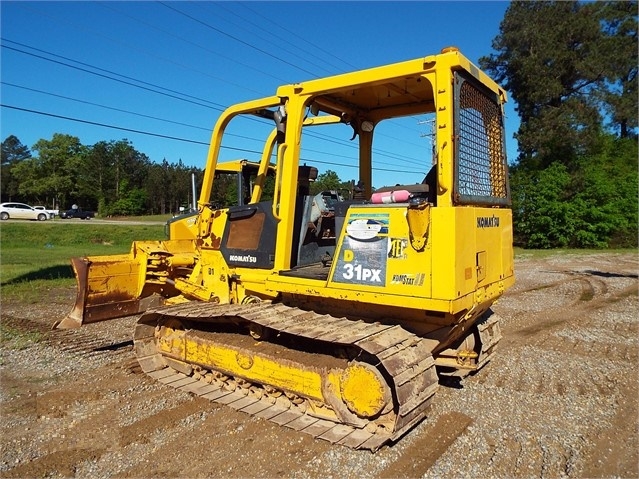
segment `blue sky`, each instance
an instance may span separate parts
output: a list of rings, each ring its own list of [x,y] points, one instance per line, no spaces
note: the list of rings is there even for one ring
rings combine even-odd
[[[58,132],[77,136],[85,146],[104,141],[127,139],[153,161],[183,162],[203,169],[212,128],[221,110],[231,104],[275,94],[276,86],[436,54],[444,47],[455,44],[474,64],[482,56],[492,53],[491,45],[508,4],[502,2],[142,2],[1,2],[1,102],[0,137],[15,135],[27,147]],[[395,166],[381,156],[374,169],[373,185],[420,182],[425,168],[418,164],[428,150],[428,127],[411,118],[406,124],[414,138],[401,146],[385,145],[383,137],[373,146],[407,159]],[[310,144],[307,153],[310,165],[315,160],[320,171],[335,170],[343,181],[356,177],[356,170],[348,166],[353,149],[346,134],[342,143]],[[520,123],[511,100],[507,106],[507,151],[510,162],[515,159],[518,149],[512,136]],[[235,146],[251,151],[262,149],[246,131],[243,138],[235,138]],[[7,106],[81,120],[85,123],[19,110]],[[86,123],[90,122],[159,135],[153,136]]]

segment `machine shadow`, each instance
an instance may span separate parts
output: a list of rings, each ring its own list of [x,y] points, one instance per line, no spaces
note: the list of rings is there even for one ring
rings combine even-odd
[[[0,283],[0,286],[7,286],[35,280],[49,280],[74,278],[74,274],[71,265],[56,265],[27,273],[14,278],[8,281]]]

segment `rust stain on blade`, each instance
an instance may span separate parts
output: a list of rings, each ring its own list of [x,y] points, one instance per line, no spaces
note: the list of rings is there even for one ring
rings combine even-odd
[[[157,295],[153,295],[142,298],[136,297],[133,290],[124,290],[118,289],[108,290],[109,275],[107,273],[111,267],[118,268],[127,267],[127,263],[120,260],[115,260],[111,262],[100,262],[93,264],[89,258],[76,258],[71,259],[72,266],[76,277],[77,287],[77,293],[75,303],[71,312],[63,319],[52,326],[58,329],[78,328],[85,324],[132,315],[144,311],[150,307],[162,304],[162,298]],[[89,275],[94,288],[97,281],[102,283],[101,291],[92,291]],[[136,272],[132,265],[129,269],[131,273]],[[119,287],[126,286],[123,282]],[[126,273],[125,278],[130,277]],[[130,280],[134,279],[132,274]]]

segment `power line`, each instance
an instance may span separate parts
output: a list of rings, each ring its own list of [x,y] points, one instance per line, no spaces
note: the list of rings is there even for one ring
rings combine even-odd
[[[319,46],[300,37],[292,31],[287,29],[282,25],[271,20],[245,5],[245,3],[238,3],[242,6],[252,12],[255,16],[259,16],[264,19],[275,25],[280,29],[289,33],[294,36],[299,38],[306,43],[312,46],[323,53],[339,60],[346,64],[354,70],[358,68]],[[222,4],[217,4],[216,8],[222,8],[240,18],[245,22],[252,25],[261,30],[265,31],[260,25],[253,22],[222,6]],[[291,43],[290,38],[286,39],[283,38],[272,31],[267,31],[271,35],[287,43]],[[181,12],[179,12],[191,19],[203,24],[219,32],[220,30]],[[233,39],[251,47],[263,53],[263,50],[253,46],[243,40],[239,40],[234,37],[229,35]],[[347,70],[337,67],[324,59],[324,62],[336,68],[341,72],[345,72]],[[394,123],[401,127],[413,131],[417,131],[404,125],[393,122]],[[304,52],[311,53],[306,50],[302,49],[299,45],[295,45],[299,50]],[[414,146],[416,145],[405,140],[398,140],[400,141]],[[294,55],[298,58],[305,60],[304,57],[300,57],[299,55]],[[318,76],[306,70],[303,71],[310,73],[316,77]],[[290,63],[280,59],[282,61],[290,65]],[[381,136],[392,137],[382,134]],[[397,141],[397,137],[392,139]],[[325,68],[324,71],[328,71]]]
[[[250,8],[244,3],[238,3],[243,7],[253,13],[254,16],[258,16],[277,26],[279,30],[287,32],[320,51],[333,58],[335,58],[346,64],[354,70],[358,68],[319,46],[301,37],[282,25],[271,20]],[[296,48],[303,52],[313,55],[311,52],[300,47],[299,43],[293,43],[290,38],[284,38],[278,35],[273,30],[266,30],[258,24],[226,8],[221,3],[217,3],[215,8],[221,8],[242,19],[242,21],[268,33],[272,36],[281,40],[286,43],[294,44]],[[398,141],[415,146],[419,146],[414,143],[384,134],[378,134],[382,136]],[[398,122],[392,121],[390,122],[407,130],[415,131],[415,130]],[[341,69],[328,61],[323,61],[341,72],[345,72],[345,69]],[[299,54],[294,56],[300,58]],[[329,71],[325,69],[323,71]],[[381,151],[377,149],[375,151]]]
[[[220,108],[207,105],[166,93],[160,91],[107,75],[99,73],[83,68],[26,51],[6,45],[2,44],[2,47],[44,60],[58,64],[87,73],[91,74],[138,88],[155,93],[198,105],[218,111],[223,111],[226,107],[220,104]],[[170,91],[175,91],[124,75],[81,62],[37,48],[4,38],[2,38],[3,41],[12,43],[69,61],[79,63],[101,71],[106,71],[112,75],[121,76],[132,80],[136,82],[143,83],[162,89]],[[335,144],[341,144],[350,148],[356,148],[355,146],[318,133],[308,133],[308,135]],[[398,158],[390,152],[386,152],[375,148],[375,152],[381,156],[385,156],[402,162],[412,164],[410,160]],[[197,99],[197,97],[179,92],[176,92],[182,95]],[[255,121],[261,121],[257,118],[252,117],[248,118]],[[420,161],[416,159],[414,161],[421,165]],[[253,139],[255,142],[260,140]]]
[[[183,96],[193,98],[203,102],[210,103],[219,107],[214,109],[220,111],[219,108],[225,108],[224,106],[190,95],[146,82],[123,75],[82,62],[64,57],[56,54],[25,45],[20,43],[5,39],[3,40],[54,56],[87,66],[91,68],[107,72],[114,75],[120,76],[124,78],[130,79],[136,82],[145,84],[168,91],[176,93]],[[205,26],[225,35],[233,40],[241,43],[261,52],[269,55],[275,58],[310,74],[314,74],[298,67],[278,57],[269,54],[263,50],[243,40],[237,38],[211,25],[201,21],[194,17],[174,8],[160,2],[159,3],[165,7],[188,18],[193,21],[199,22]],[[278,26],[278,30],[285,31],[298,38],[302,41],[325,53],[330,56],[348,64],[348,62],[325,50],[321,47],[308,41],[291,31],[286,29],[283,25],[274,22],[243,4],[239,4],[243,7],[253,13],[254,16],[260,17]],[[218,52],[202,47],[202,46],[178,36],[174,35],[167,31],[159,28],[130,15],[119,12],[119,13],[142,23],[146,25],[161,31],[166,34],[179,39],[197,47],[205,49],[207,51],[221,56]],[[196,102],[194,102],[168,94],[156,91],[152,89],[143,88],[139,85],[131,84],[115,78],[111,78],[107,76],[103,76],[103,77],[149,91],[184,101],[188,101],[200,106],[206,106]],[[93,34],[101,36],[111,41],[129,46],[145,53],[150,54],[149,52],[135,47],[101,34],[96,33],[94,30],[90,30],[83,28],[85,31],[89,31]],[[229,57],[224,57],[229,61],[240,64],[263,74],[269,75],[273,78],[278,79],[278,77],[275,77],[266,72],[261,71],[252,66],[247,65],[237,61]],[[415,146],[418,146],[406,140],[393,137],[379,133],[378,136],[385,136],[397,141]],[[233,12],[232,13],[238,17],[264,31],[266,31],[256,23],[252,22]],[[59,22],[62,20],[32,9],[29,9],[39,14]],[[14,50],[30,55],[50,61],[54,61],[52,59],[40,57],[31,53],[22,51],[14,48]],[[78,69],[81,71],[86,71],[77,67],[63,63],[59,63],[68,67]],[[299,41],[293,45],[301,51],[306,51],[299,46]],[[118,12],[118,11],[109,6],[102,5],[103,8],[107,8],[113,11]],[[235,85],[228,81],[217,77],[212,77],[233,85]],[[273,31],[269,33],[285,41],[281,36],[277,36]],[[78,27],[78,25],[64,20],[65,23]],[[402,128],[409,129],[406,125],[400,125]],[[87,73],[98,75],[97,73],[89,71]],[[410,163],[410,160],[400,160],[405,162]],[[174,63],[173,61],[162,58],[164,60]],[[204,72],[200,72],[207,76],[211,76]],[[161,58],[154,54],[151,54],[157,58]],[[225,8],[226,12],[231,10]],[[356,68],[354,66],[349,64],[352,68]],[[394,158],[392,154],[389,157]],[[188,68],[183,65],[177,64],[179,65]],[[279,79],[280,81],[284,82],[283,80]],[[242,88],[247,88],[245,87],[239,86]],[[420,160],[414,160],[418,162]]]
[[[336,59],[347,65],[352,70],[357,70],[357,67],[344,60],[340,58],[336,55],[313,43],[301,37],[290,30],[280,23],[277,23],[261,14],[248,6],[247,6],[246,2],[238,2],[237,4],[250,11],[253,16],[257,16],[262,18],[277,26],[279,30],[280,29],[294,36],[300,38],[304,42],[327,55],[328,56]],[[324,60],[327,63],[342,72],[346,71],[345,69],[341,69]],[[284,41],[290,41],[289,39]]]
[[[70,64],[16,48],[4,44],[0,45],[4,48],[15,51],[74,69],[122,83],[169,97],[219,111],[223,111],[226,107],[225,106],[170,89],[141,80],[130,77],[82,62],[75,60],[27,45],[7,39],[2,36],[1,41],[11,43],[43,53],[82,65],[117,76],[156,88],[184,96],[184,98],[140,85],[104,74],[96,72]],[[196,98],[198,101],[189,100],[186,98]],[[198,102],[202,102],[211,103],[208,105]]]
[[[274,45],[280,51],[286,52],[306,63],[311,63],[309,59],[308,55],[304,56],[294,52],[286,45],[294,46],[290,38],[284,38],[280,36],[273,30],[266,30],[259,24],[252,21],[225,7],[223,2],[217,2],[214,9],[223,9],[241,20],[241,24],[231,22],[227,19],[226,21],[238,28],[251,33],[260,39]],[[199,2],[198,5],[211,11],[213,8],[210,3]],[[331,74],[329,70],[323,67],[319,67],[316,62],[311,64],[317,68],[321,68],[322,70]],[[264,37],[256,32],[256,29],[267,33],[268,37]],[[273,38],[280,40],[280,43],[274,44]],[[298,45],[294,45],[300,51],[305,52]],[[254,28],[246,28],[245,25],[249,25]],[[317,59],[311,56],[312,60]]]
[[[263,54],[279,61],[296,69],[304,72],[314,77],[317,76],[312,72],[311,72],[275,55],[274,55],[267,51],[253,45],[203,21],[165,3],[160,1],[159,3],[167,8],[196,22],[219,33]]]
[[[146,135],[168,139],[185,142],[209,146],[209,143],[201,142],[196,140],[192,140],[166,135],[122,127],[86,120],[45,112],[0,103],[0,107],[46,116],[56,118],[103,127]]]
[[[141,117],[178,125],[210,132],[210,128],[207,128],[166,119],[131,111],[100,104],[40,90],[3,81],[0,81],[0,84],[62,99],[106,109]],[[314,134],[308,131],[306,135],[314,137],[318,139],[332,143],[339,144],[355,149],[355,146],[323,135]],[[262,142],[259,139],[227,132],[226,136],[238,138],[258,142]],[[380,150],[376,150],[377,154],[381,156],[387,156],[397,161],[409,164],[414,164],[413,162],[382,153]],[[332,153],[331,156],[349,159],[353,157]],[[305,149],[305,151],[316,153],[324,154],[327,152],[310,149]],[[250,120],[255,118],[248,117]]]
[[[63,99],[71,101],[116,111],[132,115],[178,125],[210,132],[211,128],[207,128],[189,124],[166,119],[122,109],[87,101],[36,89],[1,81],[0,83],[6,85],[17,88]],[[232,133],[225,133],[226,136],[234,137],[251,141],[262,142],[258,139]],[[248,117],[249,120],[261,121],[258,118]]]
[[[356,146],[346,140],[341,140],[330,137],[317,133],[306,132],[305,135],[319,139],[325,141],[357,150],[359,146]],[[391,152],[389,152],[375,148],[373,151],[376,156],[383,156],[391,159],[397,161],[417,166],[423,166],[419,159],[410,160],[401,158],[399,158]],[[382,135],[388,137],[388,135]]]
[[[7,41],[18,45],[56,57],[87,66],[94,69],[107,72],[112,75],[120,76],[131,80],[135,82],[150,85],[156,88],[177,93],[177,94],[220,106],[220,108],[209,106],[159,91],[106,75],[98,73],[66,63],[58,61],[5,45],[3,47],[28,55],[82,71],[88,73],[106,78],[115,81],[173,98],[221,111],[224,106],[205,100],[200,99],[192,95],[190,95],[147,82],[140,80],[92,65],[65,57],[60,55],[7,39],[2,38],[3,41]],[[407,164],[417,164],[421,166],[421,161],[417,159],[412,161],[410,160],[399,158],[392,153],[377,149],[375,149],[378,155],[386,156]],[[317,134],[313,135],[309,134],[309,136],[313,136],[319,139],[333,143],[340,144],[335,138],[329,138],[321,134]],[[131,112],[125,111],[125,112],[163,121],[170,121]],[[355,148],[354,146],[341,142],[341,144],[350,147]],[[177,11],[173,8],[165,5],[169,9]],[[178,11],[178,12],[190,18],[190,16]],[[257,139],[247,138],[253,141],[258,141]],[[106,108],[112,108],[102,105],[99,106]],[[410,143],[405,140],[399,140],[403,142]],[[123,110],[113,108],[115,110],[123,111]],[[381,133],[380,136],[388,136]],[[250,119],[258,120],[256,117]],[[392,137],[396,141],[399,139]],[[194,127],[192,124],[188,126]]]
[[[206,128],[166,119],[131,111],[126,110],[79,99],[40,90],[3,81],[0,81],[1,84],[21,89],[46,95],[71,101],[89,105],[133,115],[141,117],[160,121],[202,130],[210,132],[210,128]]]
[[[286,83],[286,80],[276,76],[266,71],[261,70],[252,65],[244,63],[235,58],[223,54],[178,35],[173,34],[173,33],[120,10],[113,8],[113,2],[95,2],[100,4],[101,6],[118,14],[140,23],[148,27],[156,30],[166,35],[198,48],[223,59],[257,72],[278,81],[280,83]],[[260,92],[247,87],[230,82],[222,78],[213,77],[225,83],[236,86],[249,91],[260,94]]]
[[[183,138],[155,133],[97,122],[76,118],[35,110],[0,103],[0,107],[21,111],[34,114],[56,118],[118,130],[167,139],[202,145],[209,146],[209,143]],[[300,158],[300,162],[306,162],[324,164],[358,169],[358,166],[313,159]],[[260,151],[227,146],[220,146],[224,149],[260,155]],[[408,171],[392,169],[378,168],[372,168],[372,170],[412,174],[415,174],[415,171]]]
[[[156,54],[155,51],[144,50],[138,47],[138,44],[131,44],[108,36],[97,32],[95,28],[90,28],[90,29],[67,20],[62,20],[56,17],[43,13],[40,8],[37,10],[23,6],[26,2],[22,2],[21,7],[59,23],[63,22],[76,28],[92,34],[99,37],[105,38],[111,42],[125,47],[129,50],[136,50],[157,59],[164,61],[182,68],[196,72],[200,74],[228,84],[259,94],[261,93],[259,92],[238,84],[234,84],[227,79],[220,78],[207,72],[201,71],[186,65]]]

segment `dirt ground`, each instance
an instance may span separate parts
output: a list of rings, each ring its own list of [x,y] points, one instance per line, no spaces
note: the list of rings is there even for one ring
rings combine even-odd
[[[610,252],[579,255],[556,254],[542,260],[524,255],[516,259],[517,284],[493,308],[500,316],[503,336],[497,356],[479,374],[466,378],[460,385],[441,384],[426,419],[395,444],[385,446],[375,454],[334,445],[153,381],[141,372],[133,356],[131,336],[136,317],[88,325],[76,331],[50,331],[50,325],[70,310],[76,293],[71,289],[52,291],[37,304],[2,303],[2,324],[24,333],[3,340],[0,352],[0,477],[112,477],[133,478],[162,477],[307,477],[311,478],[496,477],[639,477],[638,435],[639,381],[638,255]]]

